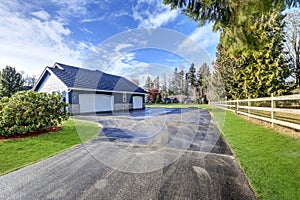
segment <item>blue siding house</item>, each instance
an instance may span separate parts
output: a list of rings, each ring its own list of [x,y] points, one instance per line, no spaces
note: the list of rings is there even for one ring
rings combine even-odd
[[[63,95],[63,100],[70,104],[69,105],[68,109],[72,114],[81,113],[104,112],[109,112],[123,110],[145,109],[145,99],[146,91],[124,77],[108,74],[98,70],[90,70],[67,65],[59,63],[55,63],[53,67],[46,67],[42,73],[33,89],[34,91],[38,92],[59,93]]]

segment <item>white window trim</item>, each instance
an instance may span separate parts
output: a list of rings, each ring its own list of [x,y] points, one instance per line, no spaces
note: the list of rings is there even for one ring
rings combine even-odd
[[[124,104],[127,100],[127,94],[125,93],[124,92],[122,98]]]

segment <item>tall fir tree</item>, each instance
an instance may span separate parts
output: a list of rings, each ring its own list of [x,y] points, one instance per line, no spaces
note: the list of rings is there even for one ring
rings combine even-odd
[[[203,98],[207,94],[210,83],[211,75],[210,76],[210,71],[209,67],[207,63],[203,63],[200,67],[197,72],[197,77],[196,75],[197,80],[196,83],[196,88],[199,94],[199,98]]]
[[[217,48],[216,60],[214,63],[214,69],[213,78],[212,83],[213,81],[213,86],[215,89],[216,94],[215,95],[221,98],[236,99],[241,99],[243,94],[242,89],[242,80],[238,80],[236,79],[237,75],[237,72],[240,66],[237,61],[237,60],[230,56],[230,55],[226,50],[220,43]]]
[[[151,87],[153,87],[153,83],[149,75],[148,74],[146,81],[145,82],[145,86],[144,87],[146,91],[149,91],[154,88]]]
[[[194,63],[192,63],[189,69],[188,74],[189,84],[193,87],[195,86],[196,82],[196,69]]]
[[[253,98],[269,96],[273,93],[275,95],[279,95],[288,94],[290,90],[285,81],[290,74],[289,70],[284,57],[283,50],[283,37],[284,39],[283,30],[284,26],[283,21],[284,16],[276,10],[274,10],[258,18],[255,21],[249,28],[252,33],[253,40],[256,42],[255,48],[250,49],[242,54],[240,61],[241,65],[238,72],[237,80],[242,80],[243,84],[243,88],[244,98]]]
[[[290,75],[286,62],[284,58],[283,49],[284,34],[283,29],[284,26],[283,21],[284,16],[281,13],[281,9],[275,9],[263,14],[258,14],[255,12],[247,14],[247,18],[243,19],[243,23],[248,26],[244,26],[236,27],[232,30],[226,30],[221,34],[217,57],[215,64],[215,69],[220,71],[219,75],[222,77],[225,85],[226,95],[230,99],[253,98],[269,96],[273,93],[277,95],[287,94],[292,89],[286,86],[285,80]],[[227,46],[228,38],[225,37],[233,32],[231,31],[235,31],[234,35],[239,32],[243,33],[246,36],[247,42],[235,43],[230,47]]]
[[[221,33],[217,59],[215,63],[215,67],[218,72],[213,75],[224,80],[225,88],[225,95],[231,99],[242,98],[268,96],[272,93],[276,95],[285,94],[289,92],[290,88],[286,87],[285,80],[289,73],[282,53],[283,29],[282,19],[283,17],[280,13],[288,7],[299,6],[299,0],[269,0],[229,1],[225,0],[219,1],[215,0],[211,1],[201,0],[197,1],[183,0],[164,0],[164,3],[170,5],[172,9],[179,8],[186,15],[196,21],[201,25],[212,22],[214,26],[214,31],[218,30]]]
[[[182,95],[183,93],[184,95],[184,81],[185,73],[183,69],[182,68],[178,74],[177,79],[177,83],[179,90],[178,89],[178,94]]]
[[[160,83],[159,76],[157,76],[153,81],[153,88],[159,90],[160,90]]]
[[[239,32],[238,26],[243,25],[243,21],[247,19],[247,14],[262,14],[267,13],[275,8],[275,10],[279,8],[283,10],[287,8],[299,6],[299,0],[255,0],[239,1],[217,0],[163,0],[164,4],[169,5],[171,9],[180,9],[182,12],[184,14],[193,20],[199,23],[199,26],[202,26],[208,23],[213,23],[213,30],[218,31],[224,32],[227,28],[227,30],[233,30],[235,27],[239,33],[235,35],[237,38],[230,37],[231,40],[238,40],[247,42],[247,38],[243,36],[243,32]]]

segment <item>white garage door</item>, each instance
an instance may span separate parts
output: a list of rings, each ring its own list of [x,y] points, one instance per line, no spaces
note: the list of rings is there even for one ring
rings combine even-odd
[[[114,100],[113,96],[108,95],[96,94],[80,94],[79,97],[80,111],[81,113],[94,112],[113,111],[113,108]]]
[[[143,107],[143,97],[139,96],[133,96],[133,109],[142,109]]]

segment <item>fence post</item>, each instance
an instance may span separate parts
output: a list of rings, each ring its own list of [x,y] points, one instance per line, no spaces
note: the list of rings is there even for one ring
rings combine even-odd
[[[236,99],[236,110],[237,114],[239,110],[239,101],[240,100]]]
[[[272,120],[271,127],[274,128],[274,122],[273,121],[275,117],[274,109],[276,106],[276,104],[274,103],[276,103],[274,99],[273,100],[274,95],[272,92],[271,97],[271,118]]]
[[[249,107],[251,106],[250,97],[248,97],[248,114],[250,114],[250,108]]]

